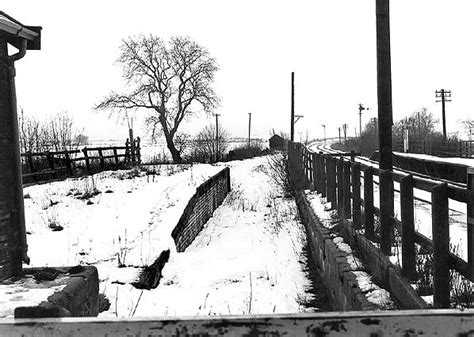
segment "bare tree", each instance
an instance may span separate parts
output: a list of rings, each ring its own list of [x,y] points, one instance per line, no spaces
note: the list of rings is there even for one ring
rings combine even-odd
[[[223,156],[227,151],[228,148],[230,135],[225,129],[221,128],[219,130],[219,135],[217,140],[216,137],[216,128],[212,125],[208,125],[195,136],[193,141],[192,154],[193,158],[198,161],[205,162],[214,162],[218,158],[223,158]]]
[[[151,127],[152,137],[157,132],[162,131],[168,148],[175,163],[182,162],[182,154],[175,144],[175,137],[183,120],[200,109],[210,113],[218,104],[218,99],[212,86],[215,74],[218,69],[215,59],[210,56],[209,51],[187,37],[172,37],[167,44],[159,37],[150,35],[131,38],[122,41],[121,54],[117,61],[123,68],[123,76],[131,88],[128,93],[122,94],[113,92],[95,107],[98,109],[110,109],[127,113],[132,110],[147,109],[152,112],[147,119],[147,124]]]
[[[474,119],[468,119],[470,118],[463,120],[462,119],[461,123],[467,134],[469,140],[473,140],[474,134]]]
[[[56,151],[77,149],[81,144],[82,140],[87,136],[81,135],[81,131],[76,128],[72,117],[66,112],[52,116],[49,120],[41,121],[31,116],[26,115],[22,109],[19,116],[20,144],[22,152],[39,152],[51,150],[56,150]]]

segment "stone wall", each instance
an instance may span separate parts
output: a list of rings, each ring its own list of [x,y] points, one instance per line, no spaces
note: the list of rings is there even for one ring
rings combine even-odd
[[[204,225],[212,215],[214,211],[222,202],[231,188],[230,183],[230,171],[228,167],[224,169],[201,185],[196,190],[196,192],[189,201],[178,223],[172,232],[172,236],[175,242],[177,251],[182,252],[190,245],[202,229]]]
[[[337,310],[378,310],[377,306],[369,302],[358,286],[355,275],[351,270],[344,253],[339,251],[329,236],[329,231],[320,224],[311,206],[302,191],[296,193],[296,200],[302,221],[305,225],[312,254],[316,262],[332,302]],[[426,309],[427,305],[416,293],[416,292],[402,275],[400,269],[392,264],[384,255],[363,236],[356,233],[346,221],[344,226],[352,246],[356,246],[363,260],[369,268],[371,276],[380,281],[388,291],[401,309]]]
[[[64,267],[56,268],[35,268],[25,269],[24,272],[34,274],[39,272],[55,270],[62,273],[69,273],[69,278],[65,287],[61,290],[48,297],[47,300],[42,302],[38,306],[22,307],[17,307],[14,314],[15,318],[31,318],[54,317],[74,317],[97,316],[99,312],[99,282],[97,269],[93,266],[79,266],[71,268]]]
[[[296,200],[301,218],[306,228],[308,242],[310,247],[311,253],[318,267],[321,277],[328,292],[331,302],[336,310],[340,311],[363,310],[376,310],[380,308],[368,301],[358,286],[356,276],[351,270],[344,253],[338,249],[330,237],[329,231],[320,224],[309,203],[301,191],[296,193]]]

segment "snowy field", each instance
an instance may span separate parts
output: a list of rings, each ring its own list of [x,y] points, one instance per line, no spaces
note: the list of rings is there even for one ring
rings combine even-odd
[[[171,233],[196,187],[221,170],[223,166],[204,165],[151,167],[144,171],[136,170],[103,172],[90,177],[76,178],[24,188],[29,254],[33,266],[72,266],[80,263],[97,266],[99,272],[100,290],[110,301],[110,307],[101,317],[237,314],[284,313],[315,309],[306,305],[313,298],[309,291],[310,283],[304,270],[306,261],[303,252],[305,241],[304,226],[299,222],[294,200],[284,198],[282,190],[270,180],[267,158],[261,158],[225,163],[230,167],[232,190],[193,244],[184,253],[177,253]],[[171,251],[170,260],[163,270],[163,277],[158,288],[151,290],[135,289],[132,285],[142,267],[152,264],[162,251],[167,249]]]

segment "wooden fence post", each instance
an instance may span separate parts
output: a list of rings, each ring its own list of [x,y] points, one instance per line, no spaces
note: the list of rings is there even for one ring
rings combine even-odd
[[[86,169],[88,174],[91,174],[90,160],[88,156],[88,151],[86,146],[85,148],[83,148],[82,152],[83,152],[86,165]]]
[[[73,176],[74,174],[72,166],[72,164],[69,153],[68,151],[65,151],[65,156],[67,172],[69,176]]]
[[[105,161],[104,161],[102,149],[99,149],[98,152],[99,156],[100,164],[101,169],[103,170],[105,166]]]
[[[351,164],[352,172],[352,216],[354,227],[355,229],[359,229],[362,227],[361,220],[361,201],[360,188],[361,184],[360,177],[360,164],[352,162]]]
[[[327,173],[325,170],[325,156],[322,151],[319,154],[319,159],[318,163],[320,167],[320,177],[321,193],[322,197],[327,197],[327,187],[326,185]]]
[[[117,148],[113,148],[113,149],[115,164],[116,169],[120,168],[119,167],[119,160]]]
[[[447,184],[444,183],[437,186],[432,189],[432,222],[433,244],[433,250],[434,270],[433,274],[434,292],[434,304],[435,308],[450,308],[450,289],[449,274],[450,274],[448,261],[449,253],[449,212],[448,205]]]
[[[326,163],[327,167],[326,166],[326,171],[328,175],[327,188],[328,201],[332,202],[331,203],[331,207],[334,208],[336,201],[336,158],[332,157],[333,156],[328,156]]]
[[[317,184],[318,174],[317,155],[317,154],[313,152],[311,155],[313,164],[312,167],[312,176],[313,190],[318,191]]]
[[[373,175],[374,169],[371,167],[367,167],[364,171],[364,211],[365,217],[364,215],[365,229],[365,237],[370,240],[374,241],[374,207],[373,184]]]
[[[136,156],[138,164],[141,164],[141,141],[140,137],[137,137],[135,149],[136,153]]]
[[[131,156],[130,149],[129,140],[127,137],[125,144],[126,149],[125,150],[125,154],[124,161],[126,162],[130,162],[131,160]]]
[[[343,217],[347,219],[351,218],[351,163],[348,161],[343,161],[343,202],[342,207],[343,213]]]
[[[36,172],[36,169],[35,169],[33,160],[32,155],[31,153],[26,153],[27,159],[28,165],[29,163],[30,172],[32,173]]]
[[[468,253],[468,262],[470,267],[471,275],[474,276],[474,168],[470,167],[467,170],[467,187],[468,191],[467,214],[467,231]]]
[[[391,256],[391,245],[393,241],[393,219],[392,221],[393,213],[393,184],[390,170],[383,170],[380,174],[379,178],[380,182],[379,184],[380,210],[381,246],[382,252],[387,256]]]
[[[413,190],[414,182],[412,174],[401,179],[400,184],[400,205],[401,211],[402,233],[402,264],[403,262],[402,270],[404,275],[410,280],[414,280],[416,277],[416,263],[415,240],[414,208],[414,197]]]
[[[337,209],[341,209],[343,205],[343,159],[342,157],[336,160],[336,168],[337,184],[336,182],[337,190],[337,200],[336,205]]]
[[[50,169],[54,171],[55,170],[54,159],[52,154],[48,151],[47,153],[46,151],[46,155],[47,159]]]

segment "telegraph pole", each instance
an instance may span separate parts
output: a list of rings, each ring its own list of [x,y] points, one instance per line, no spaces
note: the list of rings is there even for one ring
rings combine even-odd
[[[376,0],[376,29],[377,63],[377,89],[379,136],[379,167],[382,171],[380,175],[379,189],[380,203],[380,214],[381,240],[380,247],[383,253],[387,256],[391,255],[391,244],[393,241],[393,234],[394,194],[393,182],[391,172],[393,170],[392,157],[392,126],[393,122],[392,111],[391,56],[390,45],[389,0]]]
[[[377,47],[377,86],[378,108],[379,140],[380,161],[379,164],[381,170],[392,170],[392,94],[391,71],[390,29],[389,12],[389,0],[376,0],[376,25]]]
[[[292,72],[291,75],[291,118],[290,125],[290,139],[293,143],[294,139],[294,128],[295,120],[294,122],[295,115],[295,111],[294,87],[294,72]]]
[[[447,102],[451,102],[451,91],[449,90],[442,89],[440,90],[436,90],[435,95],[436,93],[436,98],[441,98],[441,100],[437,100],[436,102],[441,102],[442,104],[442,114],[443,134],[444,139],[446,142],[447,137],[446,126],[445,107],[445,103]]]
[[[248,113],[249,117],[248,135],[248,147],[250,147],[251,141],[251,117],[252,113]]]
[[[324,141],[326,141],[326,125],[324,124],[320,125],[323,127],[324,131]]]
[[[339,143],[341,143],[341,127],[338,127],[339,139]]]
[[[220,114],[215,114],[216,120],[216,162],[218,162],[219,154],[219,136],[218,121],[218,116],[219,118]]]
[[[359,111],[359,137],[361,137],[362,127],[362,123],[361,118],[363,109],[364,110],[369,110],[369,108],[365,108],[360,102],[359,105],[359,109],[358,107]]]
[[[347,130],[348,124],[344,123],[342,127],[343,127],[344,137],[345,142],[347,139]]]

